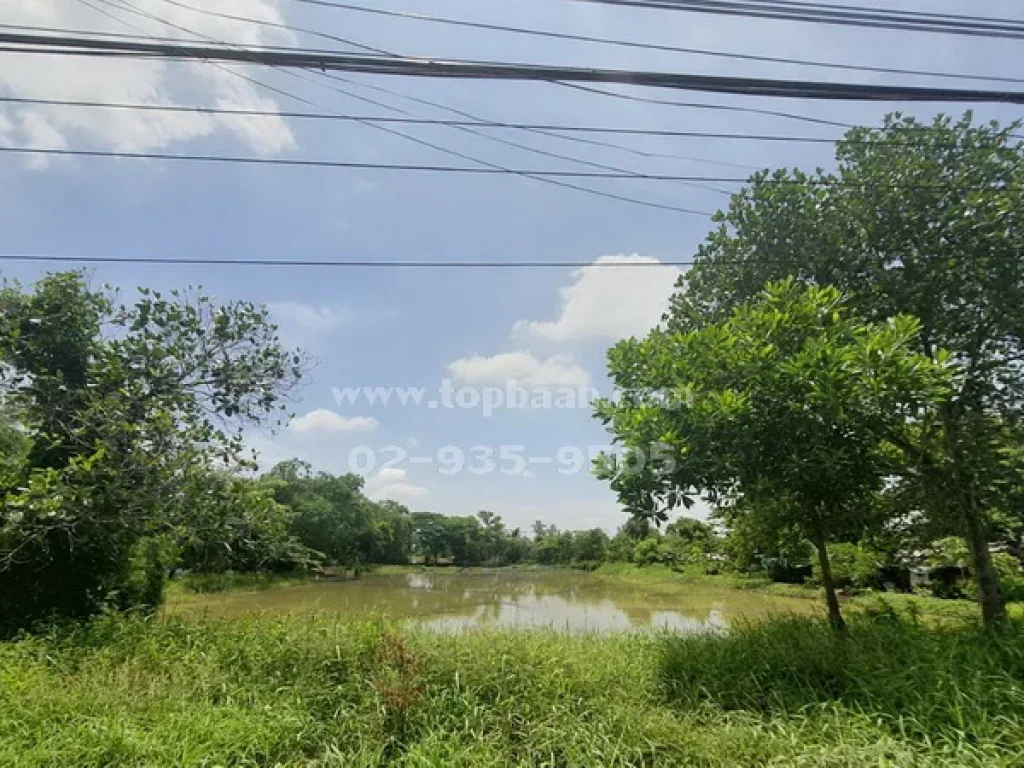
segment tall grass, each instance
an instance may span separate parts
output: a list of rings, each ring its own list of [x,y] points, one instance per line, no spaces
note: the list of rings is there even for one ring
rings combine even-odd
[[[0,645],[0,766],[91,768],[99,766],[495,766],[1014,765],[1024,756],[1024,630],[1016,626],[998,639],[972,629],[930,628],[882,616],[853,621],[849,638],[840,642],[814,619],[787,619],[737,629],[725,636],[614,635],[574,636],[552,632],[472,632],[450,636],[376,620],[315,616],[226,620],[107,618],[86,626]]]
[[[710,642],[704,638],[676,637],[665,640],[660,650],[658,680],[666,700],[686,710],[709,703],[724,711],[744,710],[770,718],[864,715],[893,735],[952,754],[983,747],[996,751],[1005,749],[1024,764],[1024,626],[1014,623],[1001,632],[991,633],[970,625],[925,625],[891,611],[853,616],[847,635],[837,635],[823,622],[790,617],[734,627],[727,636]]]

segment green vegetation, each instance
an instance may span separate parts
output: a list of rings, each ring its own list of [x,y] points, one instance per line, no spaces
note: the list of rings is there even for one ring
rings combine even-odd
[[[0,636],[54,619],[83,619],[107,607],[126,608],[158,605],[176,550],[228,548],[241,530],[247,546],[235,549],[253,564],[269,563],[283,553],[260,549],[260,542],[276,542],[273,502],[250,492],[245,483],[223,469],[243,465],[242,430],[247,426],[273,423],[281,411],[278,400],[298,381],[304,365],[301,355],[282,349],[265,309],[243,302],[218,305],[202,293],[177,291],[168,296],[142,289],[134,303],[122,303],[111,290],[91,288],[81,272],[48,275],[29,292],[11,283],[0,289],[0,393],[3,403],[0,474]]]
[[[257,591],[307,582],[315,577],[305,574],[279,574],[264,572],[254,573],[188,573],[172,581],[167,588],[169,596],[174,592],[197,595],[218,593],[238,590]]]
[[[982,766],[1015,764],[1024,750],[1024,634],[1015,624],[998,638],[967,627],[936,629],[882,617],[851,617],[848,637],[837,641],[823,622],[792,619],[735,629],[727,636],[664,637],[639,635],[571,636],[555,633],[475,632],[451,636],[394,627],[379,621],[312,618],[166,622],[114,617],[0,646],[0,764],[24,766],[229,766],[516,765],[649,765]]]
[[[681,489],[700,488],[714,497],[741,501],[731,512],[757,518],[762,526],[791,530],[815,546],[831,622],[840,629],[843,625],[827,545],[876,524],[877,507],[870,502],[899,465],[887,449],[915,426],[919,403],[945,395],[944,370],[908,348],[920,329],[914,320],[902,317],[887,325],[864,323],[849,315],[836,288],[802,288],[790,280],[768,286],[764,297],[736,309],[726,321],[687,333],[654,332],[643,342],[621,342],[609,355],[611,374],[619,388],[633,392],[684,389],[684,402],[677,408],[653,409],[643,401],[599,403],[597,414],[632,452],[620,460],[610,455],[598,469],[627,504],[655,515],[678,505]],[[632,455],[644,452],[652,458],[659,447],[661,455],[637,471],[628,466]]]
[[[834,172],[762,171],[733,198],[679,283],[667,318],[643,339],[625,339],[609,351],[609,372],[618,394],[595,409],[622,450],[595,463],[629,517],[617,533],[559,530],[538,520],[529,537],[488,510],[457,518],[367,498],[360,476],[322,473],[295,459],[260,475],[244,448],[246,429],[274,429],[307,364],[301,352],[284,349],[265,309],[246,302],[217,303],[197,290],[161,294],[143,288],[128,302],[77,272],[50,274],[30,288],[4,283],[0,303],[0,764],[32,766],[669,765],[1024,765],[1024,637],[1018,601],[1024,597],[1024,271],[1024,145],[1012,143],[1019,125],[974,124],[970,115],[926,124],[893,114],[878,129],[854,128],[838,146]],[[829,622],[788,616],[699,636],[570,636],[551,633],[472,632],[450,637],[377,620],[324,617],[217,621],[168,618],[156,613],[172,573],[178,600],[227,589],[260,589],[329,572],[355,577],[373,566],[569,566],[670,591],[697,581],[825,597]],[[700,497],[715,509],[708,524],[677,516]]]
[[[897,539],[911,552],[950,534],[965,540],[984,620],[992,627],[1005,620],[1005,595],[992,550],[993,541],[1021,553],[1021,362],[1024,358],[1024,285],[1019,270],[1024,231],[1014,223],[1024,209],[1023,148],[1011,138],[1018,126],[974,125],[969,114],[957,122],[941,116],[929,125],[891,114],[880,129],[854,128],[837,147],[836,172],[760,171],[717,218],[718,226],[699,249],[695,267],[681,277],[667,321],[643,340],[625,339],[609,352],[609,369],[621,397],[598,405],[597,414],[625,449],[622,457],[608,456],[595,467],[634,515],[659,521],[699,493],[715,504],[729,527],[782,548],[802,539],[814,545],[833,623],[841,628],[827,543],[873,546],[878,539]]]

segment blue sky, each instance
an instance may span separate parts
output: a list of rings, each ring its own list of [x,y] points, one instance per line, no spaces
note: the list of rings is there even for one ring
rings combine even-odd
[[[268,302],[289,342],[306,347],[319,361],[293,407],[299,416],[329,410],[277,435],[251,435],[267,462],[294,454],[330,471],[346,471],[353,447],[401,446],[410,457],[433,458],[441,447],[522,445],[526,456],[555,458],[560,447],[600,445],[608,438],[584,409],[506,410],[485,418],[478,410],[337,406],[330,388],[352,386],[437,387],[444,376],[468,386],[502,385],[509,376],[537,385],[585,381],[604,390],[604,351],[617,337],[645,331],[661,313],[678,270],[666,266],[628,270],[428,271],[101,265],[92,268],[97,283],[165,288],[200,284],[219,298]],[[618,202],[520,178],[81,159],[40,160],[1,156],[0,252],[102,256],[316,259],[594,261],[618,255],[663,261],[690,259],[709,228],[709,219]],[[346,84],[315,75],[251,69],[237,71],[302,99],[291,99],[211,65],[74,60],[4,54],[0,91],[21,96],[299,110],[385,116],[396,113],[337,92],[336,87],[427,118],[452,114],[401,97],[415,97],[494,120],[836,137],[841,129],[773,117],[645,104],[573,91],[553,84],[411,80],[353,75]],[[559,0],[363,1],[377,7],[720,51],[1024,78],[1018,43],[623,9]],[[463,161],[357,123],[4,106],[0,110],[0,144],[465,165]],[[980,81],[943,81],[792,67],[547,40],[320,8],[287,0],[186,0],[197,7],[315,29],[404,54],[846,81],[1012,87]],[[584,472],[569,476],[537,463],[526,476],[441,474],[436,466],[406,462],[367,478],[372,494],[454,515],[492,508],[513,525],[528,526],[537,516],[563,527],[615,527],[625,519],[607,488]],[[125,4],[208,38],[256,44],[330,46],[322,39],[211,17],[162,0],[88,0],[106,16],[77,0],[0,0],[0,23],[188,37],[183,31],[127,11]],[[701,159],[651,158],[524,133],[493,132],[522,144],[626,169],[733,177],[762,166],[829,166],[832,148],[822,145],[601,137],[649,152]],[[395,126],[408,134],[493,163],[522,168],[581,168],[442,126]],[[848,123],[875,123],[895,105],[803,103],[620,89],[623,93],[696,102],[776,109]],[[609,192],[707,211],[721,207],[725,196],[680,184],[619,181],[592,182]],[[903,8],[1014,17],[1018,3],[906,2]],[[2,262],[2,275],[31,282],[47,266]],[[1015,120],[1020,109],[980,106],[978,116]],[[925,117],[957,105],[920,105],[906,111]]]

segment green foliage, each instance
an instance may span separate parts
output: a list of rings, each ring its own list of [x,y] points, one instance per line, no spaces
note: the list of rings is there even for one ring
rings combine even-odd
[[[1020,560],[1009,552],[999,552],[992,555],[993,563],[999,575],[1005,598],[1009,601],[1017,601],[1024,600],[1024,577]]]
[[[881,586],[879,575],[881,570],[886,563],[886,559],[884,555],[863,544],[839,542],[828,545],[828,552],[831,565],[833,578],[837,587],[862,589]],[[816,563],[813,571],[815,580],[820,584],[822,580],[820,565]]]
[[[454,517],[428,512],[412,513],[401,504],[388,500],[376,502],[367,498],[363,492],[363,478],[354,474],[335,476],[325,473],[314,473],[310,465],[290,459],[275,466],[259,482],[257,487],[270,494],[277,505],[287,511],[288,529],[305,550],[318,554],[327,565],[360,570],[370,565],[406,564],[415,556],[432,565],[446,559],[459,566],[514,564],[525,560],[530,547],[518,530],[508,531],[500,516],[484,509],[475,516]]]
[[[0,292],[0,376],[6,398],[7,443],[11,443],[10,424],[15,425],[18,462],[5,461],[0,480],[0,634],[55,617],[84,617],[106,606],[150,605],[158,599],[159,581],[167,566],[163,541],[196,521],[190,515],[206,516],[212,466],[233,467],[241,464],[242,430],[252,424],[273,424],[280,398],[301,376],[302,357],[281,347],[265,310],[245,302],[218,305],[200,293],[161,294],[142,289],[135,304],[120,304],[110,291],[92,289],[80,272],[47,275],[30,292],[9,283]]]
[[[963,538],[954,536],[937,540],[931,543],[925,558],[925,564],[930,568],[947,568],[968,569],[970,565],[970,554],[966,543]]]
[[[888,116],[879,129],[854,128],[837,147],[836,172],[765,171],[754,176],[745,190],[735,195],[697,255],[697,264],[681,280],[667,322],[674,331],[691,331],[724,321],[736,307],[758,296],[768,283],[791,277],[809,284],[838,286],[856,314],[875,322],[910,315],[920,326],[912,341],[919,352],[940,363],[948,356],[960,366],[951,398],[932,419],[917,422],[919,428],[905,437],[906,460],[892,489],[905,514],[923,514],[932,538],[955,533],[967,539],[982,593],[985,619],[994,623],[1004,617],[998,582],[988,555],[990,537],[1006,527],[1005,510],[1021,509],[1015,497],[1024,486],[1017,428],[1024,391],[1019,373],[1024,354],[1024,282],[1019,279],[1019,258],[1024,246],[1024,228],[1018,225],[1024,210],[1024,147],[1013,138],[1020,125],[975,124],[970,113],[957,121],[941,115],[928,125],[898,114]]]
[[[201,503],[193,507],[189,520],[178,532],[179,566],[190,571],[205,573],[305,570],[315,566],[322,559],[319,553],[305,546],[292,536],[291,529],[295,515],[293,509],[276,501],[268,484],[248,478],[222,473],[211,473],[204,482],[205,493]]]
[[[635,545],[632,552],[631,561],[636,564],[641,566],[650,565],[661,562],[659,555],[659,541],[655,538],[648,538],[642,540]]]
[[[722,322],[687,332],[654,330],[645,341],[625,340],[609,351],[609,372],[623,398],[598,403],[597,414],[628,452],[644,456],[642,464],[607,456],[596,468],[634,514],[662,520],[678,504],[688,505],[694,489],[731,510],[730,515],[757,517],[755,527],[777,532],[790,529],[814,543],[824,559],[826,541],[857,535],[882,523],[871,502],[895,467],[894,454],[915,426],[909,418],[924,419],[947,391],[948,369],[911,350],[920,325],[905,316],[882,323],[866,323],[852,314],[835,288],[804,287],[789,280],[771,285],[757,299],[738,307]],[[833,619],[839,625],[838,605],[826,578],[826,590]],[[653,391],[671,399],[669,406],[650,397]]]
[[[541,523],[540,528],[541,532],[533,543],[531,555],[534,562],[545,565],[563,565],[586,569],[591,569],[598,563],[606,558],[610,544],[607,534],[602,529],[593,529],[585,531],[558,531],[555,525],[545,529]]]

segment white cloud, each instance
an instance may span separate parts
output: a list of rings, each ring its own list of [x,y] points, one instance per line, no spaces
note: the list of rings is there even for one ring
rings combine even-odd
[[[0,69],[0,91],[29,97],[152,104],[197,104],[243,109],[276,110],[276,103],[233,72],[246,73],[239,67],[134,59],[127,61],[84,57],[13,54],[12,65]],[[0,129],[8,140],[31,146],[52,148],[88,143],[125,151],[146,151],[221,132],[232,134],[258,153],[272,154],[294,147],[295,139],[287,123],[277,115],[248,117],[180,112],[92,109],[52,106],[8,107],[0,111]],[[111,8],[109,17],[84,5],[58,0],[0,0],[0,13],[5,23],[68,28],[100,33],[137,34],[183,38],[206,42],[215,40],[259,46],[296,44],[291,32],[215,17],[157,0],[135,0],[132,5],[142,13],[165,19],[166,24],[120,8]],[[232,13],[275,23],[285,22],[275,0],[190,0],[198,7],[221,13]],[[171,25],[195,31],[196,37]]]
[[[371,431],[378,426],[378,422],[371,417],[344,417],[333,411],[325,409],[317,409],[293,420],[289,426],[290,430],[297,433],[342,433]]]
[[[476,356],[457,359],[447,366],[448,372],[456,379],[473,385],[502,384],[512,381],[523,387],[581,387],[589,385],[590,377],[586,370],[573,363],[570,357],[559,355],[542,360],[525,350],[498,354],[490,357]]]
[[[549,341],[560,342],[588,339],[618,340],[628,336],[643,335],[657,325],[669,304],[669,300],[681,271],[674,266],[655,266],[639,268],[596,266],[608,262],[629,262],[641,264],[659,264],[659,259],[638,255],[601,256],[594,264],[575,271],[572,283],[560,290],[560,305],[558,317],[551,321],[521,320],[515,324],[514,331]]]
[[[407,472],[403,469],[391,467],[383,469],[368,478],[365,485],[366,494],[370,497],[378,500],[382,499],[403,498],[412,499],[425,497],[430,494],[429,488],[409,483],[407,477]]]
[[[343,326],[350,321],[350,313],[345,309],[339,307],[321,306],[315,306],[293,301],[271,302],[266,305],[276,321],[291,326],[296,326],[310,332],[319,333],[329,332]]]
[[[52,149],[64,149],[68,146],[65,137],[52,125],[48,122],[43,114],[37,111],[25,110],[19,115],[20,121],[20,130],[26,141],[32,147]],[[43,155],[29,156],[28,163],[30,167],[40,169],[49,165],[52,157]]]

